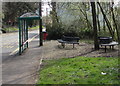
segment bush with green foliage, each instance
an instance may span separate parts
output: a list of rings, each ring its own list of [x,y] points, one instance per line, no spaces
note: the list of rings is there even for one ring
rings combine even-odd
[[[80,30],[80,37],[83,38],[93,38],[93,30],[88,28],[84,28]]]
[[[48,24],[46,27],[47,29],[48,35],[48,39],[56,39],[61,38],[61,37],[64,33],[64,27],[60,24],[55,24],[52,26]]]
[[[76,36],[82,38],[93,38],[93,31],[91,29],[85,28],[79,28],[72,25],[68,27],[68,26],[62,24],[56,23],[55,25],[54,23],[52,27],[50,24],[46,25],[47,30],[48,34],[48,38],[49,40],[54,39],[52,40],[59,39],[64,35],[67,36],[75,37]]]

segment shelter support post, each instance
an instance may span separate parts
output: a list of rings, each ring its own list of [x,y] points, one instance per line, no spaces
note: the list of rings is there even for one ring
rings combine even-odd
[[[39,2],[39,14],[40,18],[39,23],[39,45],[42,46],[43,46],[43,40],[42,27],[42,20],[41,15],[42,17],[42,13],[41,9],[42,11],[41,6],[41,2]]]

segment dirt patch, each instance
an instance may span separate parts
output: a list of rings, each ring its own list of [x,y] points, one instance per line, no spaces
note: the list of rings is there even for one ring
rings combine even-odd
[[[72,44],[66,44],[65,48],[62,47],[61,44],[56,41],[55,41],[51,40],[53,41],[48,41],[44,42],[44,46],[42,48],[42,58],[45,59],[53,59],[64,58],[68,58],[78,56],[93,57],[118,57],[118,50],[119,52],[118,46],[115,46],[114,50],[109,49],[109,46],[107,52],[105,53],[104,49],[102,49],[95,51],[94,48],[93,44],[83,43],[85,42],[80,42],[80,43],[79,45],[75,45],[75,48],[73,48]]]

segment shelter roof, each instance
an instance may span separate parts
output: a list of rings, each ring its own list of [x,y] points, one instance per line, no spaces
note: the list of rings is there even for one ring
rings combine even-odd
[[[40,16],[38,14],[29,12],[30,13],[26,13],[20,16],[18,19],[40,19]]]

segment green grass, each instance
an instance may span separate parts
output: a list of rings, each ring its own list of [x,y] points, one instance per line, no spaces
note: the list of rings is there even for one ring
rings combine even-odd
[[[15,27],[7,27],[9,28],[5,28],[3,29],[7,32],[12,32],[20,30],[19,29]],[[34,30],[39,28],[39,26],[35,26],[27,29],[31,30]]]
[[[38,84],[119,84],[118,78],[119,80],[118,73],[118,58],[114,58],[110,57],[109,58],[105,57],[99,57],[95,58],[91,57],[78,57],[76,58],[67,58],[56,60],[51,60],[43,61],[43,63],[47,63],[40,71],[40,77],[37,83]],[[102,75],[101,72],[107,73],[105,74],[107,75]]]
[[[36,27],[27,28],[30,30],[39,29],[39,26],[34,26]]]
[[[10,28],[5,28],[3,29],[7,32],[18,31],[18,28],[12,27],[8,27]]]

